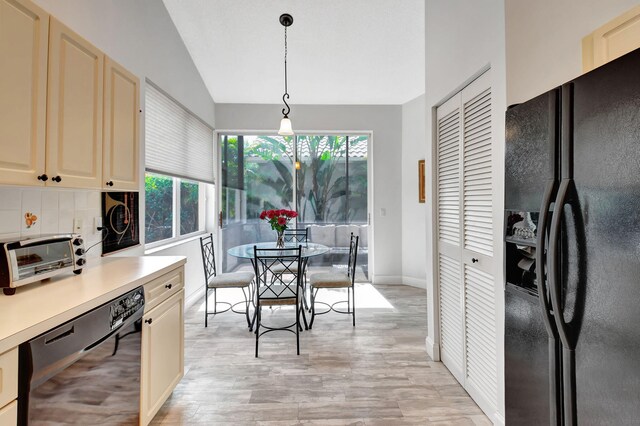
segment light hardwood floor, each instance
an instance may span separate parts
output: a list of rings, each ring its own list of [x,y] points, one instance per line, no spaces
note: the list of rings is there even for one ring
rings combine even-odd
[[[426,294],[423,290],[405,286],[372,286],[368,284],[357,284],[356,291],[357,302],[356,327],[352,327],[350,316],[333,313],[316,317],[313,330],[301,332],[301,356],[295,356],[295,335],[285,332],[268,333],[260,339],[260,358],[254,358],[255,334],[249,333],[244,316],[228,313],[209,318],[209,327],[204,329],[202,308],[199,304],[187,310],[186,323],[185,376],[155,418],[153,424],[218,425],[433,425],[491,425],[489,421],[443,365],[429,360],[425,350],[426,320]],[[262,320],[274,322],[293,318],[293,311],[265,309]],[[325,293],[325,299],[335,297],[335,293]]]

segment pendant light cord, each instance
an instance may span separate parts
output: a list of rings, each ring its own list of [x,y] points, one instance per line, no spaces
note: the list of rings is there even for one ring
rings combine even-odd
[[[283,96],[283,101],[286,107],[281,110],[285,118],[287,118],[290,111],[290,107],[285,99],[289,98],[287,82],[287,30],[287,26],[285,26],[284,35],[284,44],[285,48],[284,61],[285,88],[285,92]]]

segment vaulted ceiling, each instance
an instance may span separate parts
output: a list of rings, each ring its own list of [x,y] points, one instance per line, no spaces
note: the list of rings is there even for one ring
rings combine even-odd
[[[278,22],[281,13],[291,13],[295,22],[288,30],[288,64],[290,104],[401,104],[424,93],[425,69],[425,23],[424,0],[163,0],[215,103],[280,103],[284,90],[284,27]]]

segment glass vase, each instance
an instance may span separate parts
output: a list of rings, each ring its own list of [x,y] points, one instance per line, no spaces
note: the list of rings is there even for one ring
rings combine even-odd
[[[278,230],[277,233],[276,248],[283,248],[285,247],[284,234],[284,230]]]

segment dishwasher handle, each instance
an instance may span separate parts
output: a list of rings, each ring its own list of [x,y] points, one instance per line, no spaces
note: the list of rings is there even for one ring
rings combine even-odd
[[[73,335],[75,331],[75,326],[73,325],[66,331],[65,331],[58,335],[49,339],[45,339],[44,343],[47,345],[52,344],[58,341],[66,338]]]

